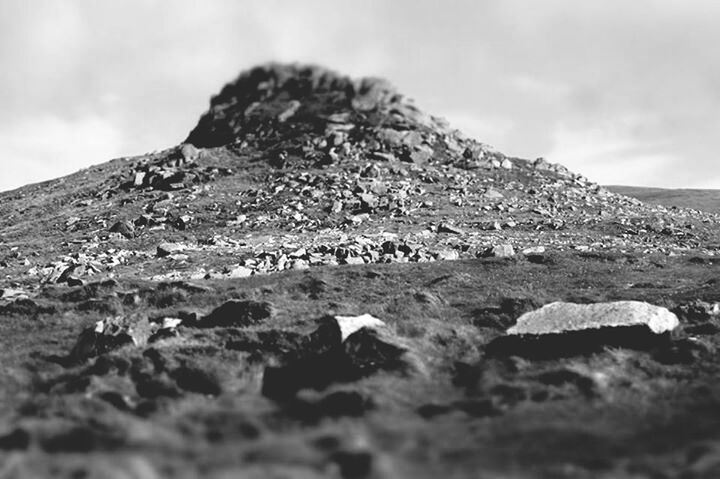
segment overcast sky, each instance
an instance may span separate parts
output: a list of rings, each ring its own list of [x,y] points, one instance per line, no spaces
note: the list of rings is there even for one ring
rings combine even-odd
[[[601,183],[677,187],[720,188],[720,96],[720,2],[677,0],[545,0],[541,1],[515,0],[376,0],[249,1],[231,0],[0,0],[0,190],[67,174],[94,163],[168,147],[182,141],[209,103],[209,98],[242,70],[269,60],[315,62],[354,76],[384,76],[429,112],[445,117],[464,132],[509,154],[533,159],[541,155]]]

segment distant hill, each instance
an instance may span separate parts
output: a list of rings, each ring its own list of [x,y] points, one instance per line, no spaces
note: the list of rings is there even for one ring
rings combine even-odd
[[[613,185],[605,187],[612,192],[636,198],[644,202],[669,207],[673,206],[690,208],[715,213],[720,212],[720,190],[706,189],[672,189],[645,187],[624,186]]]

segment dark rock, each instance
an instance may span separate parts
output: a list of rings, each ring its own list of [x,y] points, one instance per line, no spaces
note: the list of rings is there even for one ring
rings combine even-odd
[[[208,315],[197,322],[196,327],[208,328],[217,327],[244,327],[260,323],[269,318],[275,313],[274,308],[272,304],[265,302],[259,302],[251,300],[230,300],[214,310]]]
[[[445,223],[441,223],[438,227],[438,233],[445,233],[461,235],[465,233],[462,229],[455,226],[451,224]]]
[[[134,409],[131,403],[130,398],[115,391],[105,391],[97,395],[98,398],[110,404],[119,410],[126,412],[130,412]]]
[[[29,447],[31,440],[29,432],[21,428],[17,428],[12,431],[4,435],[0,436],[0,449],[7,451],[10,450],[24,450]]]
[[[332,454],[331,459],[339,466],[341,475],[343,479],[361,479],[370,477],[373,471],[373,457],[371,453],[364,451],[339,451]]]
[[[131,222],[125,221],[119,221],[112,225],[109,231],[114,233],[118,233],[126,238],[130,239],[134,238],[135,234],[135,230],[134,226]]]
[[[180,388],[189,391],[207,395],[216,396],[222,392],[222,382],[215,371],[199,367],[184,366],[175,370],[172,374]]]
[[[404,371],[408,365],[403,357],[407,350],[404,346],[399,346],[383,327],[383,323],[368,314],[356,317],[327,317],[318,329],[312,333],[306,345],[307,353],[290,359],[283,366],[270,366],[265,369],[262,391],[265,396],[277,399],[292,397],[297,391],[304,388],[323,389],[333,383],[351,382],[381,370],[392,371]]]
[[[128,327],[109,320],[97,321],[95,326],[84,330],[79,336],[73,348],[70,353],[69,358],[74,361],[83,361],[91,357],[100,355],[128,344],[133,344],[134,340]]]
[[[174,243],[163,243],[157,246],[157,257],[164,257],[181,252],[186,248],[182,245]]]

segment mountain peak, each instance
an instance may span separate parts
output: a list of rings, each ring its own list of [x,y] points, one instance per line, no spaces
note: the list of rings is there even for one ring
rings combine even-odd
[[[201,148],[236,145],[303,158],[314,165],[337,161],[338,156],[392,155],[410,162],[422,164],[432,161],[442,163],[504,161],[504,157],[486,145],[468,139],[444,120],[425,113],[387,81],[379,78],[353,79],[317,65],[284,64],[272,63],[243,72],[211,99],[210,106],[185,141]]]
[[[259,125],[273,121],[284,123],[295,115],[294,124],[299,119],[310,120],[340,114],[348,114],[354,111],[368,111],[397,99],[397,91],[385,80],[366,78],[355,81],[334,71],[315,65],[269,63],[243,72],[211,99],[210,107],[187,138],[187,142],[203,147],[224,145],[256,130]]]

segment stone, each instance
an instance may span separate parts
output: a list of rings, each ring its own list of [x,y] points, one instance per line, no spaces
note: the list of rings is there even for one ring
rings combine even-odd
[[[421,145],[407,155],[406,160],[407,161],[420,165],[425,164],[433,157],[434,153],[433,149],[430,147],[425,145]]]
[[[79,336],[69,355],[69,359],[74,362],[84,361],[89,358],[100,355],[128,344],[135,344],[135,341],[131,333],[131,329],[119,319],[98,320],[93,327],[86,328]]]
[[[180,153],[183,159],[187,162],[191,162],[196,160],[199,156],[199,150],[192,144],[187,143],[182,145],[180,149]]]
[[[133,186],[138,187],[139,187],[143,185],[146,174],[146,172],[136,172],[134,176],[133,182]]]
[[[683,348],[679,341],[674,341],[669,333],[679,325],[679,319],[667,309],[638,301],[619,301],[607,303],[582,304],[555,302],[524,314],[518,318],[516,325],[508,329],[506,335],[496,338],[485,347],[485,357],[513,356],[539,360],[564,358],[602,353],[609,348],[620,348],[647,351],[666,362],[685,361],[692,357],[695,344]]]
[[[442,250],[437,253],[437,260],[442,260],[446,261],[453,260],[458,260],[459,258],[459,254],[457,250],[451,249],[444,249],[446,250]]]
[[[510,160],[506,158],[500,163],[500,167],[504,169],[512,169],[513,165],[513,164]]]
[[[658,334],[673,330],[680,324],[676,315],[665,308],[638,301],[618,301],[614,302],[589,304],[580,304],[561,302],[553,302],[539,309],[524,314],[518,318],[516,325],[507,330],[507,334],[514,335],[530,334],[535,335],[550,334],[610,327],[634,326],[643,325],[648,327],[653,333]]]
[[[175,243],[167,243],[162,243],[157,246],[157,257],[164,257],[172,255],[179,253],[185,249],[183,245]]]
[[[296,114],[301,105],[301,103],[297,100],[291,100],[289,103],[287,108],[279,114],[277,118],[280,123],[286,122],[289,119]]]
[[[124,237],[130,239],[135,236],[135,231],[134,226],[131,222],[127,221],[118,221],[111,227],[109,231],[115,233],[119,233]]]
[[[387,153],[379,151],[373,151],[375,152],[371,152],[368,156],[372,159],[391,162],[396,161],[397,161],[397,158],[391,153]]]
[[[5,289],[0,289],[0,298],[8,300],[19,299],[28,299],[29,293],[23,290],[19,289],[7,288],[3,288]]]
[[[445,223],[441,223],[438,227],[438,233],[458,234],[459,235],[464,234],[463,230],[451,224]]]
[[[354,256],[349,256],[343,260],[343,264],[352,265],[358,265],[365,264],[365,260],[361,257],[357,256],[353,257]]]
[[[236,266],[228,271],[227,276],[231,278],[243,278],[251,276],[253,274],[253,270],[249,268],[242,266]]]
[[[368,314],[364,314],[359,316],[333,316],[341,332],[341,342],[343,342],[351,335],[360,329],[365,328],[375,329],[385,327],[387,326],[383,321]]]
[[[483,195],[485,198],[490,199],[500,199],[504,198],[504,195],[500,192],[493,188],[488,188]]]
[[[541,254],[545,253],[546,250],[544,246],[532,246],[534,247],[529,247],[522,250],[523,255],[532,255]]]
[[[502,245],[497,245],[487,249],[482,256],[489,257],[514,257],[515,253],[513,246],[508,244],[504,244]]]

